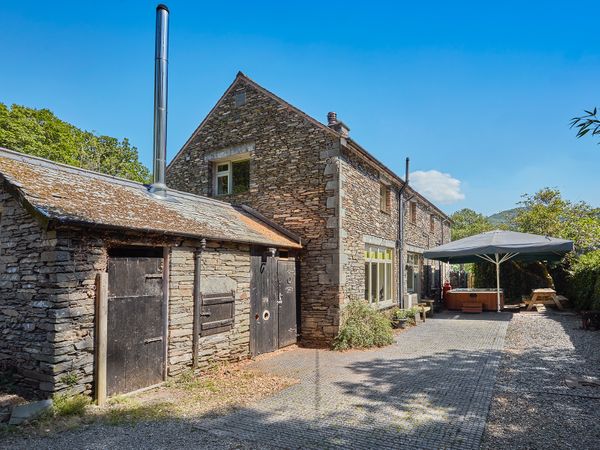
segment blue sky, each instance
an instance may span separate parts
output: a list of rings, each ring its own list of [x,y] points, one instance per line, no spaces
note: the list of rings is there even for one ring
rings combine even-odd
[[[449,213],[466,206],[487,214],[512,207],[524,192],[531,193],[545,186],[558,187],[570,200],[585,200],[600,207],[600,146],[592,139],[576,140],[568,120],[585,109],[600,105],[600,36],[598,32],[599,2],[386,2],[200,2],[168,1],[171,10],[170,33],[168,154],[172,158],[231,82],[238,70],[319,120],[325,121],[327,112],[334,111],[351,129],[351,136],[402,176],[405,156],[410,156],[415,183]],[[152,135],[154,19],[155,2],[57,2],[2,1],[2,66],[0,70],[0,102],[50,108],[60,117],[82,128],[122,138],[127,137],[138,147],[143,163],[151,165]]]

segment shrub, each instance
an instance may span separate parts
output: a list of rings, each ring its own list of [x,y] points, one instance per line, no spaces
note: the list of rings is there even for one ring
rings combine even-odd
[[[85,408],[89,405],[91,401],[89,397],[82,394],[73,395],[63,394],[59,394],[53,397],[53,411],[56,416],[72,416],[81,415],[85,412]]]
[[[580,256],[573,264],[572,269],[570,288],[569,294],[576,308],[581,309],[600,309],[600,250],[596,250]]]
[[[334,341],[333,346],[334,350],[344,350],[352,348],[363,348],[380,347],[392,344],[394,339],[390,320],[382,313],[374,309],[364,301],[360,300],[353,300],[345,307],[342,319],[342,324],[338,334]]]

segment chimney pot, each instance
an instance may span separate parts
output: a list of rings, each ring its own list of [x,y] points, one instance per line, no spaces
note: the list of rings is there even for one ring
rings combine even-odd
[[[327,116],[328,122],[328,127],[340,133],[344,137],[348,137],[350,131],[349,127],[342,122],[337,119],[337,114],[334,112],[329,112]]]
[[[327,114],[328,126],[330,126],[335,125],[337,122],[337,116],[336,112],[330,112]]]

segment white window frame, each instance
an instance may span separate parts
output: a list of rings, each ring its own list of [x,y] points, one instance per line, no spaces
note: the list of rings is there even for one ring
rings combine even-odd
[[[406,289],[408,293],[416,293],[418,288],[417,283],[420,271],[420,257],[418,253],[411,252],[407,252],[406,265],[405,271],[406,275]],[[412,277],[409,277],[409,265],[412,269]],[[411,286],[409,288],[409,282]]]
[[[394,248],[365,244],[365,299],[368,303],[378,305],[393,302],[394,294],[394,272],[393,268],[394,260]],[[383,298],[380,298],[381,286],[378,285],[383,277]],[[372,276],[372,266],[376,265],[376,273],[374,280]],[[373,298],[373,283],[376,283],[375,289],[377,293],[376,298]],[[379,272],[383,266],[383,275]]]
[[[213,161],[213,170],[214,174],[213,179],[213,191],[215,196],[223,196],[230,195],[233,191],[233,175],[232,164],[239,162],[249,161],[251,159],[246,155],[243,157],[226,160],[221,160]],[[219,178],[223,177],[228,177],[227,184],[227,192],[218,194]],[[218,167],[223,165],[227,165],[227,169],[219,171]]]

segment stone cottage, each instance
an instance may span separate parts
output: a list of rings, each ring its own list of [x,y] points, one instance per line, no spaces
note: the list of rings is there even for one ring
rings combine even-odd
[[[235,207],[221,201],[168,189],[166,199],[156,198],[141,184],[0,149],[0,376],[8,378],[21,390],[44,397],[62,391],[93,393],[100,398],[153,385],[184,370],[222,360],[237,360],[296,341],[296,259],[301,243],[297,236],[247,207]],[[278,306],[270,310],[269,302]]]
[[[180,190],[229,202],[248,205],[270,220],[300,236],[304,245],[300,257],[300,331],[302,342],[312,345],[325,345],[336,335],[340,321],[340,313],[348,299],[357,298],[366,299],[376,307],[385,308],[398,304],[409,306],[421,297],[438,295],[443,277],[443,265],[423,260],[422,254],[425,249],[450,241],[450,220],[442,211],[412,188],[349,136],[349,127],[330,112],[326,126],[239,73],[234,81],[182,148],[167,168],[168,184]]]

